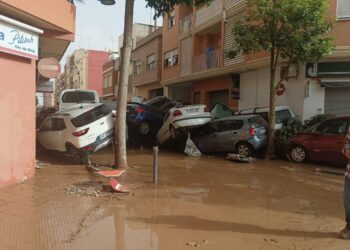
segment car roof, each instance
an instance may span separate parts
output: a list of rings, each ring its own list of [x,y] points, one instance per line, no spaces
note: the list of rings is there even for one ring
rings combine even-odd
[[[65,109],[59,111],[49,116],[52,117],[61,116],[65,116],[76,117],[86,112],[87,111],[92,109],[101,105],[104,105],[101,103],[80,103],[82,104],[77,104]]]
[[[258,116],[260,115],[252,114],[250,115],[241,115],[237,116],[237,115],[229,117],[227,117],[219,119],[213,120],[215,121],[219,121],[234,120],[243,120],[253,118]]]
[[[244,112],[242,113],[252,111],[252,113],[255,109],[255,112],[265,112],[263,111],[268,112],[269,110],[269,106],[265,106],[261,107],[257,107],[242,109],[239,111],[237,112]],[[275,109],[277,111],[283,110],[287,109],[290,110],[290,107],[288,106],[276,106]]]

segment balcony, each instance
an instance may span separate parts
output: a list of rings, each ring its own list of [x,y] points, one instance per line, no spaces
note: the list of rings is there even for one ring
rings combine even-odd
[[[134,87],[143,85],[155,82],[160,81],[160,78],[158,72],[157,67],[154,69],[149,71],[143,72],[142,73],[138,75],[134,74],[132,76],[132,83]]]
[[[220,63],[220,49],[217,49],[210,52],[197,56],[194,57],[194,73],[196,73],[212,69],[217,68],[219,67]]]
[[[193,18],[192,14],[186,17],[181,19],[180,22],[180,26],[179,33],[182,34],[186,33],[190,31],[192,27],[192,22]]]
[[[197,27],[213,19],[222,13],[223,7],[222,0],[213,0],[209,6],[205,6],[198,9],[197,8],[196,15],[196,21],[195,26]]]

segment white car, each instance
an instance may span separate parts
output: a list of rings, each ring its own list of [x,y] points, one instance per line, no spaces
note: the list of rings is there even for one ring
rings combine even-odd
[[[58,109],[61,110],[68,108],[80,103],[100,103],[100,99],[97,92],[93,90],[70,89],[66,89],[61,92],[59,100]]]
[[[177,131],[183,129],[187,129],[199,126],[207,123],[211,121],[211,115],[206,106],[201,104],[202,105],[191,105],[171,108],[166,114],[164,118],[164,122],[162,126],[159,130],[157,134],[157,140],[158,144],[162,144],[170,138],[175,139],[177,135]]]
[[[70,153],[76,163],[81,164],[85,157],[90,153],[97,151],[113,142],[114,126],[114,122],[111,109],[103,104],[92,104],[82,103],[55,113],[48,116],[37,131],[37,136],[38,146],[44,149]]]

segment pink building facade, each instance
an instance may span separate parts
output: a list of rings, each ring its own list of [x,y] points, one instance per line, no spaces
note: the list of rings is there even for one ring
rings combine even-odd
[[[35,172],[35,141],[36,137],[35,122],[35,99],[36,83],[49,80],[37,76],[36,65],[39,59],[45,57],[54,57],[60,60],[69,44],[74,40],[75,26],[75,6],[65,0],[54,1],[49,3],[44,0],[23,1],[19,0],[0,0],[0,82],[0,112],[1,116],[0,135],[2,142],[0,146],[0,187],[18,183],[31,178]],[[25,37],[26,43],[21,42],[14,36],[10,36],[17,32]],[[10,47],[17,41],[17,46]],[[33,47],[25,47],[32,43]]]
[[[87,76],[88,81],[87,88],[91,90],[96,90],[100,96],[104,95],[103,94],[103,64],[107,62],[109,57],[109,53],[107,52],[101,51],[89,50],[87,51],[88,55],[87,57],[88,63],[87,61],[88,67],[88,78]]]

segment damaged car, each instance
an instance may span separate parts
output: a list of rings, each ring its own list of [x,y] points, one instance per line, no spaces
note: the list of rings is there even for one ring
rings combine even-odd
[[[39,149],[50,150],[69,153],[76,164],[81,164],[89,154],[97,151],[112,143],[113,142],[114,128],[114,121],[112,115],[112,110],[104,104],[85,104],[81,103],[48,116],[37,131],[37,144]]]

